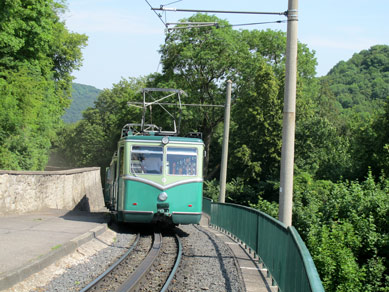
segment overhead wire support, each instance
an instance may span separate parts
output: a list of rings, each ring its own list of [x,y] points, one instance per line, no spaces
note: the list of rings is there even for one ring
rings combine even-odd
[[[166,23],[168,31],[180,29],[186,29],[203,27],[207,27],[214,26],[217,28],[234,27],[241,26],[260,25],[267,24],[284,23],[288,21],[286,20],[278,20],[276,21],[261,22],[251,23],[231,24],[225,25],[220,25],[219,23],[215,22],[194,22],[170,23]],[[174,27],[170,27],[168,26],[173,26],[171,25],[177,25]],[[180,25],[182,26],[177,26]]]
[[[166,7],[163,6],[159,8],[150,8],[154,11],[165,11],[182,12],[209,13],[218,13],[239,14],[245,14],[266,15],[282,15],[287,16],[288,12],[287,11],[283,12],[264,12],[244,11],[234,11],[214,10],[208,10],[188,9],[181,9]]]
[[[220,105],[202,104],[185,104],[181,103],[181,106],[190,106],[207,107],[224,107],[224,105]],[[133,106],[141,108],[144,108],[137,105],[142,105],[145,103],[141,102],[128,102],[126,103],[130,106]],[[165,102],[161,103],[159,102],[155,104],[162,105],[172,105],[174,106],[178,104],[176,103],[169,103]],[[149,105],[148,103],[147,105]]]
[[[149,0],[145,0],[148,5],[150,6],[151,10],[153,10],[153,12],[157,15],[160,20],[164,25],[166,28],[167,26],[165,20],[164,22],[161,15],[156,12],[148,1]]]
[[[217,23],[211,23],[207,24],[198,24],[194,25],[178,26],[168,28],[168,31],[180,29],[188,29],[192,28],[209,27],[214,26],[218,28],[219,26],[219,24]]]
[[[215,22],[176,22],[174,23],[165,23],[168,25],[189,25],[198,24],[200,25],[205,24],[209,24],[216,25],[219,23]]]

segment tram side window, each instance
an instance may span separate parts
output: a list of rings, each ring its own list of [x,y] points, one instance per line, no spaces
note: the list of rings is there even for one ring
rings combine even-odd
[[[117,179],[117,162],[115,161],[111,166],[111,180],[114,181]]]
[[[131,152],[131,172],[135,174],[162,174],[163,151],[162,147],[156,146],[133,146]]]
[[[169,167],[168,166],[169,171],[169,175],[180,175],[193,176],[197,175],[197,148],[185,148],[167,147],[167,159]]]
[[[114,167],[114,163],[112,163],[108,169],[107,172],[107,176],[106,174],[107,181],[108,183],[112,183],[113,182],[115,178]]]
[[[122,146],[119,151],[119,175],[120,177],[123,176],[124,172],[124,149]]]

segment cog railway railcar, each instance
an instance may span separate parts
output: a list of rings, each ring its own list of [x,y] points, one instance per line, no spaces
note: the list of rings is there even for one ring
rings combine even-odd
[[[142,124],[127,124],[123,128],[117,151],[113,156],[110,166],[106,171],[106,186],[104,196],[106,205],[111,211],[117,221],[122,222],[151,223],[161,221],[177,224],[194,224],[199,222],[202,214],[202,197],[203,181],[202,172],[203,166],[204,144],[200,135],[189,137],[180,137],[174,132],[163,132],[154,124],[144,124],[142,119]],[[140,126],[140,131],[135,129]]]

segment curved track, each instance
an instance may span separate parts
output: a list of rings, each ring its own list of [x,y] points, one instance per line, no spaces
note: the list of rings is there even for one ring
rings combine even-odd
[[[159,254],[162,246],[162,235],[158,233],[154,233],[154,237],[153,244],[147,256],[137,268],[125,282],[121,285],[117,291],[124,292],[129,291],[133,291],[141,284],[143,279],[145,279],[146,274],[148,273]]]
[[[178,267],[181,258],[182,248],[178,236],[172,237],[167,236],[163,237],[161,233],[154,233],[151,245],[151,236],[142,237],[138,234],[137,238],[134,243],[124,255],[95,280],[82,290],[82,292],[91,291],[118,291],[122,292],[127,291],[166,291]],[[164,245],[162,243],[163,239]]]
[[[81,290],[79,292],[95,291],[101,281],[120,264],[125,260],[137,245],[139,241],[140,237],[140,234],[138,233],[136,238],[133,244],[129,247],[128,251],[113,264],[103,273],[93,281]]]

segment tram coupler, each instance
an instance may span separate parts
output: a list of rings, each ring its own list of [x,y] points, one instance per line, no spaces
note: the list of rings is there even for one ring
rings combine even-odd
[[[167,203],[158,203],[157,206],[157,212],[160,214],[162,214],[166,216],[171,217],[171,215],[169,211],[169,204]]]

